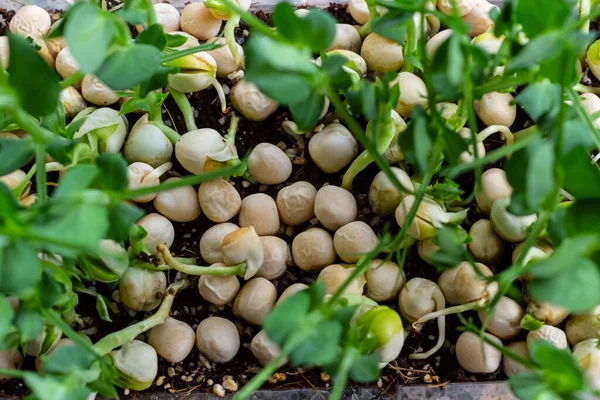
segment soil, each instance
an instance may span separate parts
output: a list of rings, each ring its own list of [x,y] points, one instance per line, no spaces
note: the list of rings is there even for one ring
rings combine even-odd
[[[171,316],[189,323],[195,329],[198,323],[208,316],[222,316],[235,322],[241,330],[242,346],[234,361],[221,365],[205,365],[196,349],[181,363],[171,364],[160,358],[158,378],[149,391],[164,392],[212,391],[211,383],[222,383],[224,376],[231,376],[240,387],[259,370],[260,366],[249,349],[250,341],[260,328],[246,325],[233,315],[230,306],[219,307],[209,304],[200,297],[197,288],[193,285],[176,297]],[[460,333],[458,319],[451,315],[447,320],[446,345],[434,356],[427,360],[417,361],[409,360],[407,355],[421,349],[428,349],[434,345],[437,338],[437,323],[427,323],[419,333],[411,331],[406,340],[401,356],[394,362],[383,369],[380,381],[371,385],[381,388],[383,393],[392,394],[398,385],[413,384],[506,380],[501,369],[495,373],[473,375],[460,368],[453,353],[455,343]],[[330,175],[323,173],[308,157],[304,158],[298,144],[281,129],[281,122],[289,118],[289,112],[282,106],[273,116],[264,122],[240,121],[235,144],[241,157],[259,143],[268,142],[295,152],[293,173],[286,184],[302,180],[308,181],[318,188],[326,184],[339,185],[344,172]],[[85,323],[77,328],[89,334],[93,341],[144,318],[149,314],[138,313],[132,316],[119,304],[120,314],[111,314],[112,322],[101,321],[97,316],[94,299],[82,294],[77,310]],[[197,113],[197,126],[213,128],[224,134],[228,129],[230,114],[222,115],[215,90],[209,89],[191,95],[190,100]],[[269,383],[265,384],[264,389],[285,389],[315,387],[327,389],[330,385],[329,378],[316,369],[294,370],[284,367]],[[203,232],[213,225],[204,215],[189,223],[175,223],[176,240],[171,249],[176,255],[199,258],[198,241]],[[371,213],[367,197],[369,186],[378,169],[373,165],[357,176],[353,189],[359,206],[359,219],[371,225],[377,233],[387,221]],[[413,245],[404,268],[407,278],[422,277],[437,281],[438,272],[419,258]],[[292,266],[284,276],[274,281],[279,293],[293,282],[312,283],[317,274],[307,274]],[[283,185],[267,186],[256,185],[237,177],[232,182],[243,197],[260,191],[274,197]],[[166,103],[165,121],[182,133],[186,131],[182,118],[174,102],[169,98]],[[23,384],[16,381],[5,381],[0,386],[0,395],[21,396],[27,393]],[[343,5],[332,4],[327,10],[342,23],[354,23]],[[291,243],[295,232],[301,232],[309,226],[309,222],[293,228],[283,226],[278,236]],[[118,302],[117,285],[99,285],[97,291]],[[473,186],[473,176],[467,174],[457,179],[466,194],[471,193]],[[15,13],[0,11],[0,34],[5,28],[5,24]],[[485,142],[489,151],[501,145],[499,138],[493,137]],[[243,44],[248,33],[243,25],[237,30],[238,42]],[[514,131],[525,125],[526,117],[520,111]],[[469,219],[464,226],[467,230],[480,216],[470,212]],[[186,174],[178,163],[168,175],[173,176]],[[508,252],[498,268],[502,269],[510,264],[510,252]],[[259,18],[268,21],[270,16],[258,11]],[[223,81],[226,93],[232,82]],[[477,321],[477,316],[473,313],[465,315]],[[28,360],[25,367],[33,367],[33,360]],[[331,121],[336,117],[331,113],[326,118]],[[397,310],[397,303],[386,304]],[[152,205],[145,207],[147,211],[152,212]],[[130,398],[126,393],[122,398]],[[170,279],[176,277],[172,272]]]

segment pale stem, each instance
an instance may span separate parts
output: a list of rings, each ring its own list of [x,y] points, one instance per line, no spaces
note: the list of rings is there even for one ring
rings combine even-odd
[[[503,125],[491,125],[476,135],[478,144],[480,143],[493,134],[500,132],[504,141],[508,146],[514,142],[514,137],[512,133],[509,128]]]
[[[236,275],[243,276],[246,270],[246,263],[243,263],[232,266],[224,266],[218,265],[204,266],[192,265],[181,262],[171,255],[170,250],[163,244],[159,244],[157,247],[157,254],[159,258],[171,268],[189,275],[199,276],[203,275],[224,276]]]
[[[443,345],[445,341],[445,316],[443,315],[438,317],[437,316],[438,326],[438,339],[436,345],[426,352],[422,353],[414,353],[409,355],[409,359],[425,359],[436,353]],[[433,297],[436,303],[438,313],[445,308],[445,299],[441,291],[437,290],[433,293]]]
[[[413,323],[413,326],[422,324],[430,320],[443,316],[455,314],[460,313],[467,311],[474,310],[481,308],[487,304],[488,300],[487,298],[483,298],[469,303],[463,304],[456,306],[445,308],[441,310],[430,313],[423,316]]]
[[[223,89],[221,85],[217,79],[213,79],[212,85],[215,89],[217,92],[218,97],[221,105],[221,109],[222,113],[227,113],[228,109],[226,101],[226,98]]]
[[[163,324],[166,319],[169,315],[175,296],[179,290],[186,288],[190,282],[184,279],[170,285],[167,289],[161,304],[157,312],[150,317],[146,319],[121,330],[113,333],[106,336],[96,343],[93,347],[97,354],[102,356],[108,354],[113,350],[135,339],[139,334],[143,333],[156,326]]]

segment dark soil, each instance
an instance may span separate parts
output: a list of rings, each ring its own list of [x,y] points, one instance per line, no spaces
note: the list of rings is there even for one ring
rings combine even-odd
[[[208,369],[202,362],[196,349],[181,363],[171,364],[161,359],[159,365],[159,386],[153,385],[149,391],[187,392],[192,390],[211,391],[211,382],[222,383],[223,377],[229,375],[241,386],[259,370],[260,366],[249,349],[250,341],[260,328],[246,325],[232,314],[231,306],[217,307],[201,299],[194,285],[177,296],[171,316],[189,323],[194,328],[206,317],[216,315],[231,319],[240,327],[242,346],[234,361]],[[500,371],[492,374],[474,375],[466,372],[460,368],[453,353],[453,346],[459,334],[457,317],[447,317],[447,345],[429,360],[413,361],[408,359],[408,354],[432,347],[437,339],[437,325],[434,321],[426,324],[420,333],[411,332],[407,338],[401,356],[382,371],[382,378],[376,385],[390,395],[398,385],[410,384],[505,380],[505,375]],[[268,142],[297,150],[293,172],[287,184],[301,180],[308,181],[318,188],[326,183],[340,185],[342,174],[328,175],[319,170],[310,159],[301,157],[301,149],[281,128],[281,122],[290,117],[288,111],[282,107],[271,118],[261,123],[244,120],[240,122],[235,144],[241,157],[259,143]],[[111,316],[113,323],[101,321],[97,316],[93,298],[82,294],[77,310],[85,322],[79,329],[86,331],[94,341],[110,333],[147,317],[140,312],[132,317],[119,303],[121,313]],[[196,122],[199,127],[213,128],[224,134],[228,128],[230,115],[221,114],[216,93],[211,88],[191,95],[190,101],[197,112]],[[203,216],[191,223],[175,224],[176,238],[171,249],[178,255],[199,257],[198,242],[203,232],[214,224]],[[326,388],[330,386],[329,379],[317,370],[296,370],[282,368],[276,380],[265,385],[265,389],[284,389],[313,387]],[[386,222],[370,212],[367,196],[370,183],[378,170],[373,164],[356,178],[353,190],[359,205],[359,219],[369,223],[378,233]],[[437,281],[438,274],[435,269],[422,261],[413,246],[405,266],[406,278],[423,277]],[[274,282],[280,294],[292,282],[312,283],[317,274],[307,274],[292,266],[284,276]],[[250,184],[242,178],[236,178],[233,183],[243,197],[261,191],[275,197],[282,185],[268,187]],[[180,133],[187,131],[176,105],[169,97],[166,104],[165,122],[172,123]],[[24,395],[27,389],[15,380],[0,384],[0,395]],[[354,23],[344,6],[332,4],[327,10],[341,22]],[[457,179],[468,195],[473,189],[473,176],[468,174]],[[97,290],[111,299],[117,287],[113,285],[97,285]],[[0,11],[0,34],[5,28],[5,23],[14,13]],[[489,150],[501,145],[501,141],[493,137],[485,143]],[[237,31],[239,42],[243,44],[246,33],[242,25]],[[525,125],[525,117],[520,112],[514,130]],[[278,236],[291,243],[293,236],[282,231]],[[466,229],[481,216],[470,214]],[[186,172],[177,164],[170,176]],[[499,268],[508,266],[510,262],[509,251]],[[310,223],[293,228],[295,232],[302,232]],[[258,16],[266,22],[269,16],[259,11]],[[26,367],[32,366],[32,360],[27,360]],[[388,306],[398,309],[394,301]],[[476,314],[467,315],[477,319]],[[230,82],[222,83],[231,87]],[[151,205],[145,208],[152,211]]]

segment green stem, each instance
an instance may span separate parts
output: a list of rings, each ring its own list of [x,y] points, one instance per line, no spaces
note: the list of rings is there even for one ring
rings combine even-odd
[[[185,49],[174,51],[169,52],[161,57],[160,63],[166,63],[188,55],[193,54],[200,52],[213,50],[222,47],[220,44],[208,43],[200,45]]]
[[[334,387],[331,393],[330,400],[340,400],[348,378],[348,374],[351,368],[356,354],[356,350],[351,348],[344,355],[339,365],[338,370],[334,378]]]
[[[243,60],[238,50],[237,43],[235,39],[235,29],[239,24],[241,17],[237,14],[233,14],[229,19],[225,25],[224,32],[224,36],[228,47],[232,55],[235,62],[241,64]]]
[[[474,159],[473,161],[453,167],[447,168],[440,172],[440,177],[446,177],[453,178],[477,167],[492,163],[497,161],[516,151],[520,150],[528,146],[536,136],[532,135],[528,135],[522,139],[517,141],[511,145],[505,146],[491,152],[480,158]]]
[[[288,356],[282,351],[277,357],[272,360],[239,391],[233,398],[235,400],[242,400],[246,399],[264,383],[270,376],[276,372],[280,365],[284,360]]]
[[[339,116],[343,119],[350,130],[362,146],[370,152],[373,157],[376,164],[385,174],[392,183],[397,191],[401,194],[404,190],[403,186],[398,179],[383,156],[377,150],[375,143],[367,138],[366,134],[360,124],[348,110],[346,106],[342,101],[338,93],[327,83],[325,87],[325,92]]]
[[[27,173],[25,177],[12,191],[16,198],[19,199],[27,186],[31,181],[32,178],[36,171],[36,164],[34,164]]]
[[[46,143],[55,138],[57,136],[50,131],[40,126],[38,121],[33,117],[20,108],[15,108],[13,116],[19,127],[29,133],[35,142],[40,143]]]
[[[579,17],[585,21],[582,27],[581,26],[581,31],[586,34],[589,33],[590,24],[590,20],[591,2],[590,0],[580,0],[579,2],[580,10]]]
[[[99,355],[103,356],[109,353],[113,350],[131,341],[140,334],[158,325],[162,325],[169,315],[175,296],[179,290],[183,289],[189,285],[188,280],[182,280],[173,284],[167,288],[165,295],[159,308],[155,314],[148,318],[135,324],[116,332],[110,334],[104,337],[93,346],[94,351]]]
[[[412,73],[415,69],[414,65],[409,61],[407,60],[408,56],[412,56],[416,52],[418,43],[417,38],[416,25],[413,17],[407,24],[407,43],[404,50],[404,63],[402,67],[401,71],[406,72]]]
[[[253,30],[273,39],[278,40],[279,36],[276,31],[272,29],[252,14],[246,11],[239,7],[239,5],[232,0],[222,0],[226,7],[233,13],[239,15],[244,22],[251,28],[253,28]]]
[[[506,356],[518,362],[531,370],[536,370],[540,368],[534,363],[525,358],[509,349],[503,345],[499,344],[495,341],[491,339],[486,335],[481,336],[482,331],[481,331],[474,325],[468,321],[460,314],[457,315],[459,319],[467,331],[480,335],[485,342],[493,347],[498,350]]]
[[[198,130],[195,120],[193,110],[189,101],[187,97],[184,93],[178,91],[172,88],[169,88],[169,91],[182,113],[184,117],[185,124],[188,131]]]
[[[502,92],[520,86],[530,83],[535,78],[535,73],[529,71],[528,73],[510,78],[501,77],[501,78],[491,80],[491,81],[485,84],[478,86],[473,89],[473,94],[475,98],[479,98],[485,94],[491,92],[497,91]]]
[[[152,0],[144,0],[146,11],[147,9],[147,21],[148,27],[152,25],[157,23],[157,19],[155,11]]]
[[[36,180],[36,190],[38,197],[37,201],[39,205],[43,205],[47,199],[47,177],[46,173],[45,166],[46,153],[44,144],[37,144],[35,151]]]
[[[164,182],[157,185],[130,190],[118,195],[118,200],[127,200],[146,195],[164,191],[184,186],[195,185],[199,184],[203,182],[226,176],[231,176],[237,173],[244,173],[246,166],[244,162],[241,162],[233,166],[212,170],[195,175],[191,175],[185,176],[180,179],[174,181]]]
[[[247,263],[242,263],[232,266],[213,265],[209,266],[202,266],[186,264],[178,261],[175,257],[173,257],[169,249],[164,244],[160,244],[157,248],[158,257],[161,258],[171,268],[189,275],[200,276],[204,275],[223,276],[228,276],[235,275],[243,277],[246,271]]]
[[[42,309],[41,314],[52,324],[61,329],[64,334],[96,359],[101,361],[101,355],[97,353],[94,349],[94,347],[75,331],[65,322],[57,312],[51,309]]]
[[[577,94],[573,88],[567,88],[567,95],[572,101],[576,111],[586,124],[591,132],[597,149],[600,150],[600,133],[595,126],[591,116],[589,115],[583,107],[581,99]]]
[[[149,121],[149,124],[153,125],[159,128],[174,146],[175,145],[177,141],[181,138],[181,136],[178,132],[171,128],[167,126],[161,121],[157,121],[153,120],[154,121]]]
[[[463,71],[463,77],[464,83],[463,96],[464,106],[467,108],[468,124],[470,130],[472,151],[473,151],[474,159],[476,160],[480,159],[479,149],[477,145],[478,141],[477,132],[477,119],[474,107],[473,88],[473,84],[471,80],[471,57],[467,57],[467,61],[465,64]],[[474,166],[475,174],[474,172],[475,180],[475,192],[477,193],[481,186],[481,176],[483,172],[483,164]]]
[[[77,71],[60,82],[60,86],[62,90],[80,81],[84,76],[84,75],[81,71]]]

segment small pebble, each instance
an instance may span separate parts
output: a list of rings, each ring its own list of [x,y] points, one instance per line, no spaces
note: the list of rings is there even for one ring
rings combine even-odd
[[[164,389],[167,389],[171,388],[171,385],[168,383],[163,386]]]
[[[381,388],[383,387],[383,381],[380,379],[378,379],[377,384],[378,387]]]
[[[173,367],[169,367],[167,370],[167,375],[170,377],[172,377],[176,375],[176,373]]]
[[[228,375],[223,378],[222,386],[229,391],[234,392],[238,390],[238,386],[237,382],[234,381],[232,376]]]
[[[285,233],[288,237],[292,237],[294,234],[294,227],[290,226],[287,226],[285,229]]]
[[[224,397],[226,393],[222,385],[218,384],[215,384],[213,387],[213,393],[219,397]]]
[[[207,382],[207,386],[208,385],[210,386],[214,384],[214,381],[211,379],[210,378]]]
[[[262,183],[259,187],[259,192],[265,192],[268,188],[268,186],[263,184]]]
[[[277,372],[279,373],[276,373],[272,376],[278,381],[285,381],[287,377],[285,373],[283,373]]]
[[[185,381],[189,383],[190,382],[194,379],[190,376],[189,376],[187,377],[186,377]]]
[[[320,376],[321,380],[325,382],[327,382],[330,380],[330,376],[327,373],[323,372],[322,372]]]
[[[432,383],[433,380],[432,379],[430,375],[428,374],[426,374],[423,379],[425,383]]]
[[[164,382],[165,378],[165,376],[159,376],[156,381],[156,386],[162,386]]]
[[[280,148],[280,149],[285,151],[287,149],[287,145],[284,142],[280,141],[276,146]]]
[[[246,188],[250,187],[251,183],[250,182],[245,180],[246,181],[242,181],[242,185],[245,189]]]
[[[130,390],[129,388],[125,388],[123,393],[124,393],[125,396],[129,395],[130,391]]]

